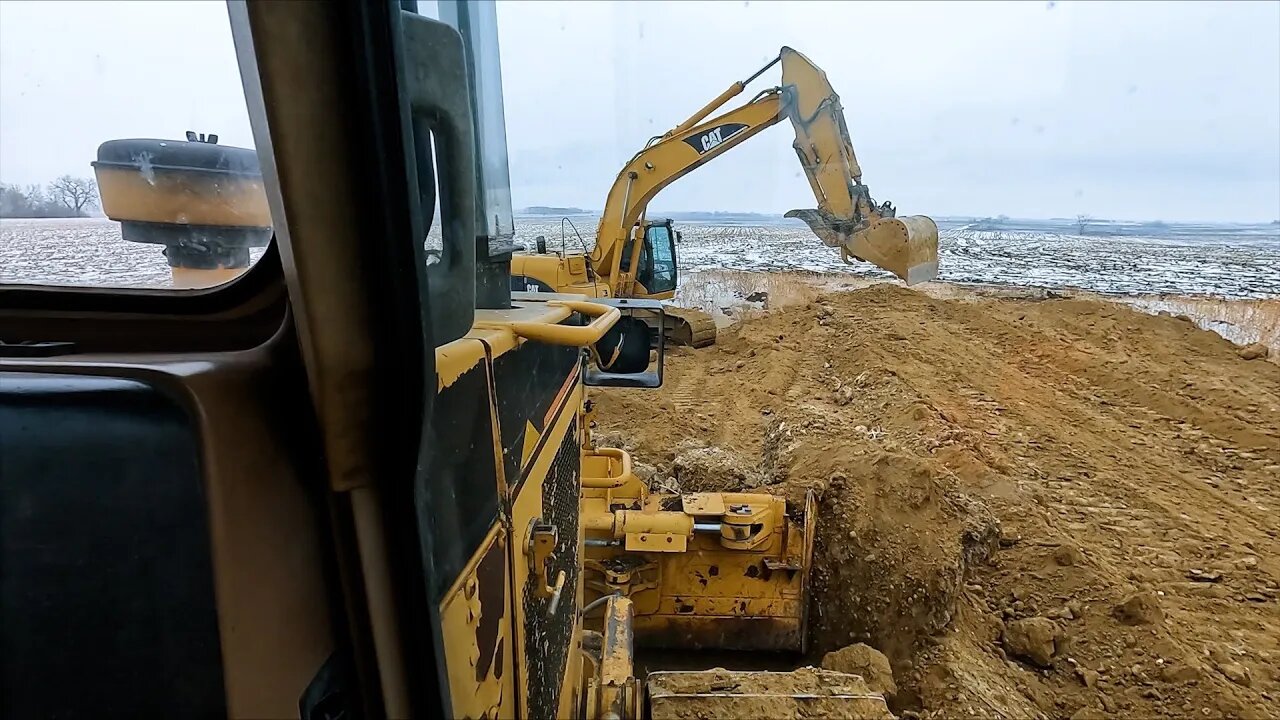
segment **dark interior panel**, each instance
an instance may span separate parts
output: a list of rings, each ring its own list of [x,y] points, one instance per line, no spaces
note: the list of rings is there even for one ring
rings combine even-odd
[[[182,405],[158,388],[139,381],[106,377],[0,372],[0,658],[0,694],[4,717],[42,718],[161,717],[227,717],[198,430]]]
[[[424,558],[434,569],[430,599],[437,604],[480,546],[498,515],[499,498],[491,410],[485,365],[479,364],[467,371],[451,385],[440,391],[436,407],[447,409],[446,413],[436,416],[431,423],[432,441],[429,468],[418,480],[415,493],[418,516],[430,542],[423,545]]]

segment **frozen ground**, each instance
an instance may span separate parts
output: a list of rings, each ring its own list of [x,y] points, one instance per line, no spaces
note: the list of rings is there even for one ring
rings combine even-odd
[[[1209,295],[1227,298],[1280,297],[1280,225],[1175,225],[1093,222],[1082,236],[1073,221],[1003,221],[940,221],[940,281],[1006,284],[1055,288],[1076,288],[1107,294]],[[793,270],[884,278],[890,275],[867,264],[844,265],[835,251],[821,244],[801,222],[780,219],[749,224],[676,221],[684,239],[677,249],[682,269],[687,273],[716,268],[749,271]],[[537,234],[547,236],[549,249],[560,249],[561,221],[540,218],[518,221],[519,237],[531,247]],[[595,217],[573,219],[588,246],[594,241]],[[567,244],[570,251],[582,247],[570,229]]]
[[[1280,225],[1143,225],[1095,221],[1082,236],[1072,221],[941,221],[941,281],[1083,289],[1107,294],[1206,295],[1227,298],[1280,297]],[[82,284],[162,288],[169,283],[169,270],[158,247],[124,242],[116,222],[92,218],[67,220],[0,220],[0,283]],[[867,264],[843,265],[833,249],[823,246],[802,223],[778,218],[739,223],[688,220],[676,222],[684,237],[678,249],[682,269],[686,274],[714,268],[751,271],[781,270],[838,273],[871,278],[888,276]],[[559,250],[562,236],[560,218],[524,217],[517,219],[518,241],[532,248],[535,236],[544,235],[551,250]],[[581,215],[573,219],[583,241],[566,224],[567,250],[574,251],[593,244],[596,218]]]
[[[80,218],[76,219],[0,219],[0,283],[19,283],[153,288],[170,286],[170,271],[160,246],[127,242],[122,239],[118,223],[105,218]],[[262,250],[251,250],[254,260],[261,255]]]

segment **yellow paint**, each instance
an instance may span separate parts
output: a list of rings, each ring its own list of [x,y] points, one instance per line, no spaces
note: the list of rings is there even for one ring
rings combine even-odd
[[[477,310],[472,328],[464,337],[436,348],[436,367],[439,390],[450,386],[467,371],[484,361],[487,347],[490,359],[494,360],[529,341],[516,332],[516,328],[556,326],[578,310],[583,299],[580,295],[564,294],[536,294],[536,300],[527,300],[523,294],[514,294],[512,308],[499,310],[487,309]],[[597,315],[606,315],[604,306],[590,304],[589,310]],[[587,328],[563,326],[564,330],[579,331]]]
[[[201,289],[221,285],[235,279],[247,271],[249,267],[236,268],[194,269],[196,268],[170,267],[173,288],[182,289]]]
[[[559,447],[571,424],[581,411],[583,399],[582,387],[579,381],[571,390],[571,395],[564,410],[545,431],[547,438],[540,453],[532,459],[526,471],[527,477],[512,502],[511,511],[512,526],[518,529],[522,537],[532,520],[545,514],[542,502],[543,485]],[[572,703],[580,690],[582,679],[582,664],[576,660],[577,653],[571,649],[560,694],[560,708],[556,717],[571,717]],[[528,555],[520,548],[511,554],[514,586],[521,593],[528,586],[531,571]],[[514,627],[521,629],[520,646],[516,656],[521,678],[527,678],[530,670],[525,664],[526,653],[524,647],[525,608],[524,602],[516,603],[513,619]],[[577,586],[564,588],[560,603],[575,603],[573,607],[582,607],[582,572]],[[528,698],[521,692],[521,715],[528,718]],[[576,638],[581,629],[580,621],[572,632]],[[581,530],[576,540],[581,551]],[[511,478],[508,482],[514,486],[517,479]]]
[[[634,672],[632,602],[626,598],[614,597],[606,601],[602,630],[600,662],[598,672],[591,680],[590,703],[587,708],[590,717],[600,717],[639,718],[642,701],[642,694]]]
[[[599,341],[603,336],[620,318],[620,311],[616,308],[584,301],[553,300],[546,303],[549,308],[566,310],[565,316],[554,320],[518,321],[505,320],[500,324],[521,338],[557,345],[587,347]],[[594,319],[586,326],[575,326],[558,324],[568,316],[568,312],[576,312]]]
[[[535,518],[547,518],[542,489],[562,442],[575,421],[580,435],[572,440],[582,447],[586,419],[581,379],[575,374],[563,389],[566,396],[560,415],[550,418],[541,434],[529,423],[521,450],[523,482],[517,477],[504,478],[514,494],[480,551],[471,559],[440,605],[453,714],[463,717],[529,717],[527,683],[537,666],[528,666],[525,630],[528,593],[558,595],[563,607],[582,607],[585,600],[621,591],[628,602],[608,604],[634,614],[631,629],[638,644],[655,637],[695,647],[712,645],[711,637],[754,638],[763,647],[797,650],[803,636],[808,567],[812,551],[812,527],[788,519],[784,499],[764,494],[710,493],[690,497],[687,505],[672,496],[652,494],[634,474],[629,454],[615,448],[583,449],[579,532],[574,539],[584,563],[575,585],[564,586],[564,576],[532,578],[531,558],[546,554],[548,547],[526,549],[526,532]],[[522,323],[555,327],[578,305],[538,302],[522,298],[508,311],[478,311],[476,325],[466,337],[437,349],[438,386],[446,387],[466,372],[534,340],[521,336]],[[583,711],[580,702],[635,709],[639,696],[635,684],[622,678],[630,659],[615,647],[608,661],[587,662],[577,650],[583,623],[577,618],[564,676],[550,680],[561,684],[557,717]],[[486,618],[480,590],[486,571],[481,564],[486,552],[501,552],[503,622],[493,642],[479,629]],[[625,571],[608,568],[600,561],[626,554],[641,561]],[[583,537],[622,541],[618,546],[583,548]],[[493,426],[496,460],[502,465],[499,427]],[[486,665],[482,649],[487,645],[494,659]],[[714,529],[695,533],[696,522]]]
[[[111,219],[185,225],[202,225],[270,228],[272,221],[261,177],[197,171],[157,169],[145,175],[137,169],[107,166],[95,163],[94,167],[102,201],[103,212]]]
[[[526,467],[541,436],[530,421],[526,421],[524,439],[522,450],[520,468]]]
[[[495,525],[441,603],[440,612],[444,652],[454,718],[509,718],[515,716],[518,701],[513,675],[512,602],[509,591],[508,535],[500,525]],[[481,649],[478,633],[482,619],[481,590],[477,567],[481,559],[490,551],[500,554],[501,575],[487,579],[500,584],[502,596],[501,616],[498,620],[496,640],[488,647],[495,648],[488,666],[480,667]]]
[[[485,358],[485,345],[470,334],[464,337],[436,348],[437,391],[450,386],[469,370],[484,362]]]
[[[525,592],[530,572],[529,558],[522,547],[524,532],[533,518],[543,516],[542,491],[544,480],[571,424],[576,420],[580,429],[584,395],[578,374],[562,390],[568,396],[561,412],[544,430],[546,441],[535,455],[540,436],[532,425],[527,425],[521,461],[527,476],[511,506],[447,593],[440,607],[445,647],[445,656],[454,716],[490,718],[528,716],[528,699],[524,692],[529,670],[524,664]],[[521,336],[515,330],[532,325],[557,325],[574,312],[589,311],[602,318],[609,314],[594,307],[584,308],[577,304],[581,297],[542,295],[534,301],[517,296],[510,310],[477,310],[475,324],[467,336],[436,349],[437,385],[442,389],[454,383],[465,373],[533,341]],[[516,588],[517,597],[504,594],[504,615],[499,634],[501,649],[490,668],[481,667],[482,645],[476,631],[484,617],[480,601],[481,559],[501,545],[503,582],[507,588]],[[569,717],[583,687],[583,661],[574,647],[570,647],[556,716]],[[563,587],[563,574],[551,579],[550,591],[554,592],[557,579],[561,584],[561,602],[564,607],[582,607],[582,572],[574,587]],[[493,440],[500,481],[502,472],[500,431],[494,411]],[[516,487],[519,477],[505,478],[505,487]],[[601,330],[599,324],[594,328],[564,328],[595,333]],[[581,531],[574,539],[581,549]],[[580,626],[574,628],[575,643]]]
[[[637,643],[660,637],[665,644],[686,647],[715,647],[725,631],[723,620],[746,625],[732,630],[768,649],[798,649],[803,637],[808,569],[812,558],[813,503],[806,503],[804,525],[787,518],[785,499],[761,493],[701,493],[682,499],[666,494],[650,494],[644,484],[633,476],[620,475],[631,464],[618,456],[626,454],[619,449],[600,448],[586,451],[591,474],[581,501],[585,537],[603,542],[625,537],[622,547],[586,547],[586,601],[618,591],[633,600]],[[624,556],[639,561],[624,572],[600,561]],[[722,527],[720,532],[693,532],[694,523]],[[618,474],[616,483],[607,475]]]

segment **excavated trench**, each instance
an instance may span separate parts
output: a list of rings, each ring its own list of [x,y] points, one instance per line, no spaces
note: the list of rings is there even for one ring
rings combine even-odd
[[[1089,717],[1093,714],[1271,716],[1280,654],[1280,522],[1280,367],[1264,359],[1244,360],[1239,347],[1180,318],[1148,315],[1093,299],[935,298],[883,284],[851,292],[827,293],[724,329],[715,347],[674,350],[668,360],[667,384],[658,391],[612,389],[595,394],[603,443],[627,447],[646,472],[685,491],[750,489],[800,499],[811,489],[819,498],[808,655],[644,653],[641,664],[649,669],[696,666],[778,670],[819,663],[827,652],[862,642],[887,656],[897,688],[890,707],[927,716]]]

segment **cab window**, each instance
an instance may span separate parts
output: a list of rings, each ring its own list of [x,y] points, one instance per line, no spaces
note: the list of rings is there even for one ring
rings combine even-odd
[[[177,290],[216,287],[239,276],[264,254],[274,234],[225,3],[174,1],[138,3],[0,3],[0,195],[0,284],[80,286]]]
[[[650,293],[657,293],[675,291],[677,279],[675,259],[674,240],[669,226],[664,224],[651,226],[646,230],[646,239],[641,261],[641,272],[638,279]]]

